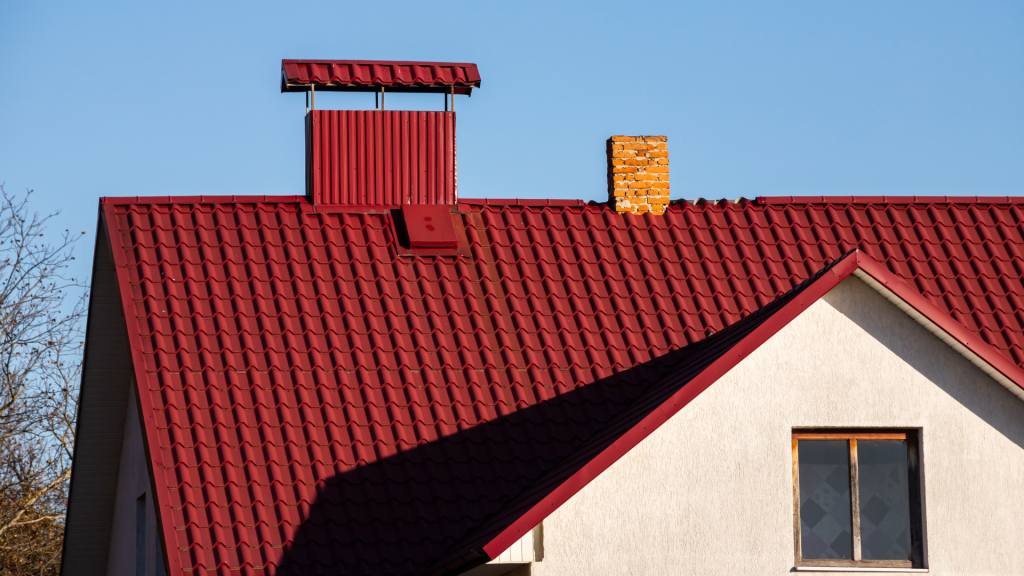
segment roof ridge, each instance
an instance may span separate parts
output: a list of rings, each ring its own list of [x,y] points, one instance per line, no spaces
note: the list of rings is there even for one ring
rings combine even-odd
[[[850,195],[852,196],[775,196],[769,197],[759,196],[754,199],[754,203],[760,205],[799,204],[1024,204],[1024,197],[1001,196],[870,196]]]
[[[188,195],[184,196],[139,196],[117,197],[100,197],[100,205],[133,205],[164,204],[242,204],[265,203],[299,203],[306,200],[305,196],[295,195]]]
[[[488,206],[582,206],[588,205],[586,201],[579,199],[539,199],[517,198],[459,198],[456,203],[461,204]]]
[[[741,196],[733,199],[725,198],[718,199],[699,197],[692,199],[674,199],[669,205],[707,205],[730,204],[775,205],[819,204],[1024,204],[1024,196],[896,196],[890,195],[874,196],[851,195],[847,196],[758,196],[753,199]],[[128,204],[241,204],[264,203],[303,203],[308,201],[305,195],[185,195],[181,196],[148,196],[102,197],[101,204],[123,205]],[[581,199],[547,198],[459,198],[456,204],[488,206],[563,207],[588,206],[608,206],[607,202],[586,201]],[[323,205],[324,208],[346,208],[358,211],[374,209],[390,209],[398,206],[381,204],[360,206]]]

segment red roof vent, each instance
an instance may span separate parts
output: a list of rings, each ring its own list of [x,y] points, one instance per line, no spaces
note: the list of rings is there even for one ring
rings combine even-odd
[[[425,92],[470,95],[474,87],[480,88],[481,80],[476,64],[467,63],[415,62],[349,60],[282,60],[282,92],[304,92],[312,90],[377,92],[384,88],[389,92]]]
[[[458,240],[449,206],[438,204],[413,204],[401,206],[410,248],[414,251],[427,250],[453,250],[458,248]]]

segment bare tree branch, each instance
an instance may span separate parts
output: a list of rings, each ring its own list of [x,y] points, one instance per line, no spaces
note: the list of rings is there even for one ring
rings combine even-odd
[[[83,283],[68,276],[68,266],[74,258],[72,248],[78,236],[66,231],[46,239],[47,225],[57,213],[42,216],[29,210],[31,191],[20,197],[8,194],[0,184],[0,573],[14,576],[56,574],[59,567],[78,402],[78,389],[81,372],[82,326],[86,311],[86,293]]]

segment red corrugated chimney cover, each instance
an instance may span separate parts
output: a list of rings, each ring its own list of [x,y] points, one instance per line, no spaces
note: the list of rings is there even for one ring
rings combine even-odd
[[[314,86],[317,91],[360,91],[378,92],[383,86],[389,92],[419,92],[450,93],[470,96],[473,89],[481,87],[481,78],[476,64],[469,63],[383,61],[345,60],[286,60],[282,61],[282,92],[307,92]]]

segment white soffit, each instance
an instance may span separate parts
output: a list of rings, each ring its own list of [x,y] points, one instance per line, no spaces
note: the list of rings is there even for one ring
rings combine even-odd
[[[507,549],[487,564],[496,564],[511,563],[516,564],[533,562],[536,558],[536,549],[538,542],[535,542],[535,533],[538,529],[536,528],[525,533],[521,539],[514,543]]]
[[[1019,398],[1024,400],[1024,390],[976,354],[964,346],[945,331],[900,298],[894,293],[865,272],[858,268],[852,273],[875,290],[925,328]]]
[[[460,576],[505,576],[535,561],[541,561],[543,557],[542,540],[542,528],[539,524],[495,558],[484,564],[478,566],[460,574]]]

